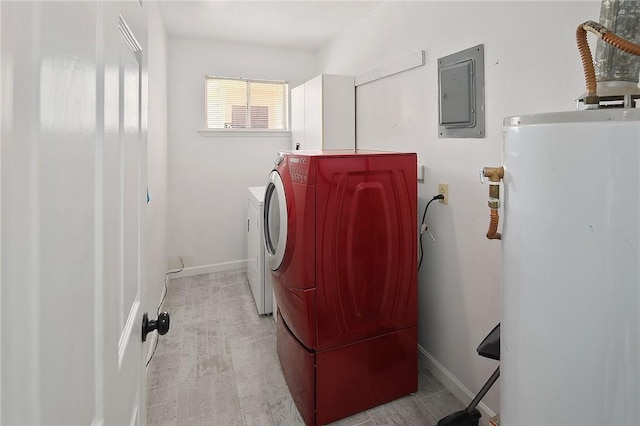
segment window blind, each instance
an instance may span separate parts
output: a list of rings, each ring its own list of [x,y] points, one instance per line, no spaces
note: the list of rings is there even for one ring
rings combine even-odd
[[[288,130],[288,83],[281,81],[267,81],[226,78],[206,76],[206,129],[263,129]]]

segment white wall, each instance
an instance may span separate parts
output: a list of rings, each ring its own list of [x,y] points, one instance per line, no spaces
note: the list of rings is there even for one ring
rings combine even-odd
[[[322,50],[320,54],[321,71],[325,73],[361,74],[386,62],[419,50],[426,50],[427,60],[425,66],[359,87],[357,91],[357,144],[358,148],[416,151],[426,167],[426,181],[419,185],[420,217],[427,200],[436,194],[438,182],[449,184],[449,205],[433,203],[429,209],[427,223],[437,240],[424,236],[425,258],[419,276],[419,345],[453,376],[448,384],[460,396],[466,388],[475,394],[497,366],[497,362],[477,356],[475,348],[500,319],[501,242],[486,240],[489,212],[487,205],[488,187],[480,185],[478,172],[484,166],[498,166],[502,164],[501,131],[503,118],[512,115],[575,109],[574,99],[584,92],[581,64],[574,36],[577,25],[587,20],[598,19],[600,2],[430,2],[387,2],[378,7]],[[438,139],[438,110],[437,59],[481,43],[485,45],[486,113],[486,139]],[[489,408],[498,413],[499,388],[495,386],[484,401]],[[442,377],[444,370],[432,365]]]
[[[167,268],[167,227],[168,187],[167,174],[168,170],[167,113],[167,37],[156,2],[148,2],[149,13],[148,24],[148,59],[149,63],[148,70],[149,96],[147,158],[147,176],[150,201],[147,205],[146,235],[147,289],[147,294],[145,299],[150,317],[155,319],[155,312],[161,297]]]
[[[316,55],[307,51],[169,37],[168,77],[169,155],[169,257],[174,267],[178,254],[184,257],[186,267],[194,268],[246,260],[246,220],[247,186],[264,186],[278,150],[290,149],[290,137],[204,137],[197,132],[204,127],[204,77],[208,75],[262,79],[287,80],[291,89],[317,74]]]

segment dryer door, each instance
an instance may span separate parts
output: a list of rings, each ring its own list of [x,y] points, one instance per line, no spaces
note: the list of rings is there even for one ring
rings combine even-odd
[[[264,212],[264,236],[266,257],[269,263],[271,270],[277,270],[280,266],[284,257],[287,240],[287,205],[283,182],[278,172],[274,170],[270,174],[268,183],[265,191]]]

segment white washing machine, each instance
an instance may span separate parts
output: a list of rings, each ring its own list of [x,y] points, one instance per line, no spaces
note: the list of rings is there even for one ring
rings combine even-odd
[[[259,314],[271,314],[274,310],[274,303],[271,272],[265,261],[265,252],[263,240],[263,211],[265,187],[248,187],[247,220],[247,272],[250,285],[256,305]]]

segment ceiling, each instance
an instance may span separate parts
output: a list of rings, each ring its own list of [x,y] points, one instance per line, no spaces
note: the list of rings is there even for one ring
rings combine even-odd
[[[317,50],[352,24],[380,4],[380,1],[229,1],[208,0],[210,1],[159,1],[158,5],[168,34],[181,37],[213,39],[222,41],[312,50]]]

